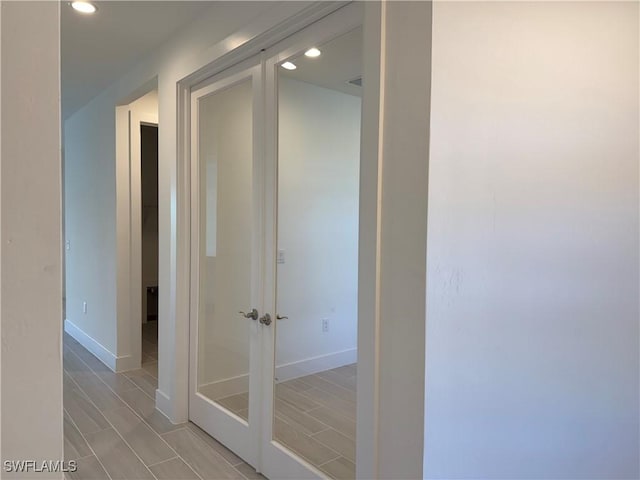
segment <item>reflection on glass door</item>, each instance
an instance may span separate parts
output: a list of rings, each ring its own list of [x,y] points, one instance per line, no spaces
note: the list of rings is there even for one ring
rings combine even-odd
[[[198,341],[198,380],[197,391],[243,419],[248,421],[250,346],[250,333],[251,321],[245,319],[238,311],[251,307],[252,215],[252,82],[247,80],[202,98],[199,107],[200,215],[200,297]]]
[[[301,52],[278,64],[278,133],[276,302],[278,319],[276,323],[273,439],[325,474],[335,478],[355,478],[356,422],[358,236],[360,143],[362,30],[358,28],[321,45],[309,45]]]

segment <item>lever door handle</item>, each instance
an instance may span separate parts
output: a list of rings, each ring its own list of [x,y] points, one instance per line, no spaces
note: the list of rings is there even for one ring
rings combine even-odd
[[[238,312],[246,318],[249,318],[255,321],[256,320],[258,319],[259,314],[257,310],[258,309],[253,308],[249,313],[246,313],[242,311]]]
[[[278,320],[287,319],[290,317],[286,316],[276,315],[276,319]]]
[[[273,322],[269,313],[267,313],[259,319],[259,322],[264,325],[268,326]]]

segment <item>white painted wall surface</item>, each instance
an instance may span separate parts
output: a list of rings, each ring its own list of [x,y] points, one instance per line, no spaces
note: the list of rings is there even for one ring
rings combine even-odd
[[[332,356],[345,352],[355,361],[357,341],[358,229],[361,99],[357,97],[296,80],[280,75],[279,82],[278,211],[278,249],[284,250],[284,263],[277,265],[277,312],[290,318],[277,323],[276,348],[276,366],[280,366],[320,357],[330,361]],[[322,318],[329,320],[329,332],[322,332]]]
[[[63,459],[62,370],[62,281],[60,116],[59,5],[53,2],[1,2],[1,72],[2,136],[1,157],[2,198],[1,319],[2,342],[1,355],[2,396],[1,400],[2,478],[63,478],[62,473],[45,473],[9,474],[4,469],[4,460],[57,461]]]
[[[475,3],[439,2],[434,4],[433,73],[429,207],[426,376],[425,471],[427,478],[639,478],[639,393],[638,266],[639,14],[637,2],[515,2]]]

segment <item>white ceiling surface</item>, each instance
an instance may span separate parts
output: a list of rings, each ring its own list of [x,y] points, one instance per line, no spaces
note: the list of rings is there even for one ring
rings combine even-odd
[[[204,10],[211,7],[214,2],[204,1],[96,1],[98,11],[93,15],[84,15],[74,11],[66,1],[61,6],[61,53],[62,109],[63,118],[67,118],[124,74],[140,59],[164,42],[181,28],[193,21]]]
[[[282,75],[306,82],[352,95],[361,96],[361,88],[350,84],[348,82],[362,75],[362,28],[360,27],[330,41],[323,45],[310,45],[306,48],[316,47],[320,49],[322,53],[319,57],[311,58],[305,57],[303,53],[289,60],[297,66],[297,70],[289,71],[281,68],[280,71]]]

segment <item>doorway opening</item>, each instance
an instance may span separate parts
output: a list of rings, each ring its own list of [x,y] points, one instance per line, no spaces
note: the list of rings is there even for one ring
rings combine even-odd
[[[357,405],[360,128],[362,111],[362,14],[355,6],[316,23],[264,51],[262,58],[252,57],[204,81],[190,91],[190,240],[191,274],[189,419],[270,478],[355,478],[356,455],[356,417]]]
[[[160,232],[158,211],[159,199],[158,177],[159,165],[158,100],[157,87],[152,85],[151,90],[129,103],[116,107],[116,174],[118,187],[117,202],[118,259],[117,284],[117,308],[118,320],[117,337],[119,357],[115,371],[136,371],[145,376],[147,393],[154,398],[157,387],[158,343],[158,316],[160,299],[158,285],[158,249]]]
[[[141,367],[157,379],[158,347],[158,201],[158,124],[142,123],[139,127],[140,131],[141,203],[141,286],[142,293],[141,312],[142,333],[141,352]]]

